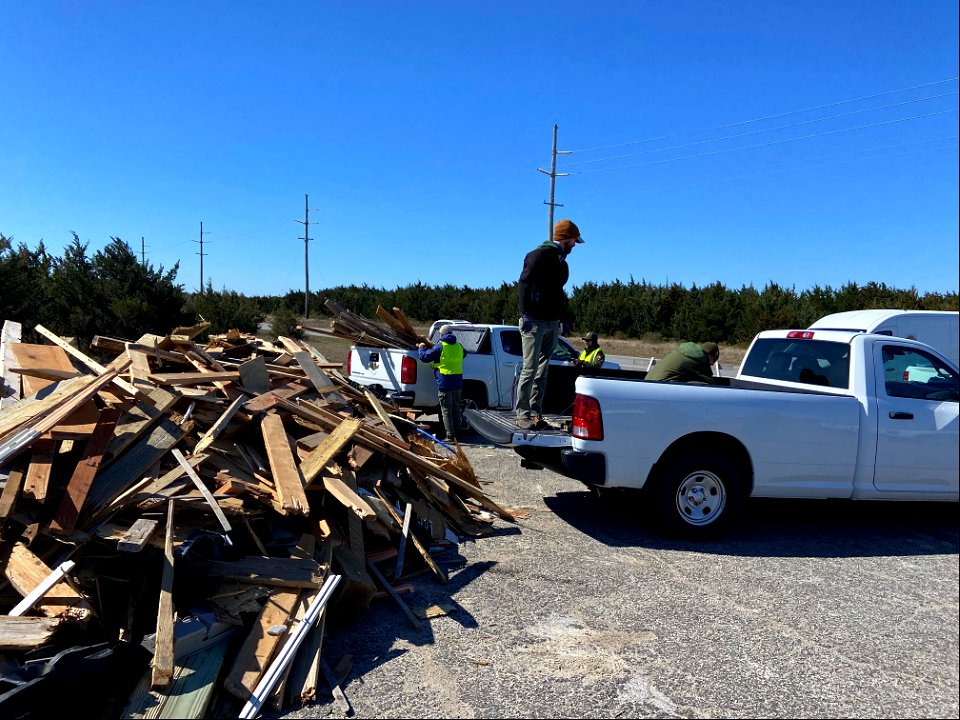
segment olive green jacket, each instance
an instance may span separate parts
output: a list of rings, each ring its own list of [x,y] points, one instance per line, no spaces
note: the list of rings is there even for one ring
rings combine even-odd
[[[713,384],[715,380],[712,374],[709,359],[698,343],[688,342],[680,345],[677,350],[671,351],[648,372],[645,379],[672,382],[695,382]]]

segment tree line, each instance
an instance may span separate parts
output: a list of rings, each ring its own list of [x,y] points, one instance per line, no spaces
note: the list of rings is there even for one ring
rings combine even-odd
[[[0,319],[21,322],[24,342],[40,342],[33,329],[38,323],[61,335],[76,338],[81,347],[88,346],[95,334],[134,340],[146,332],[164,335],[177,327],[208,321],[214,334],[232,329],[255,333],[266,319],[274,335],[296,336],[304,303],[303,291],[292,290],[281,296],[246,296],[230,289],[214,290],[210,283],[200,292],[189,293],[176,280],[178,264],[167,270],[139,260],[129,244],[113,236],[105,248],[92,253],[76,234],[61,256],[50,255],[41,241],[34,250],[0,233]],[[759,330],[783,327],[805,327],[828,313],[874,307],[957,311],[958,293],[920,293],[914,288],[897,290],[882,283],[848,283],[839,288],[819,287],[799,291],[770,282],[761,290],[749,285],[734,290],[718,282],[707,286],[657,285],[632,279],[628,282],[588,283],[571,288],[570,299],[577,334],[593,330],[606,337],[701,341],[709,339],[726,344],[747,344]],[[420,282],[390,290],[370,285],[343,285],[311,292],[310,304],[314,318],[333,315],[325,306],[326,300],[375,320],[377,307],[400,308],[408,318],[422,323],[443,318],[507,324],[516,323],[519,315],[516,283],[503,283],[498,287],[474,288],[453,285],[429,286]]]
[[[746,344],[762,329],[807,327],[823,315],[842,311],[875,308],[958,310],[958,293],[920,293],[914,288],[904,290],[873,282],[862,285],[850,282],[837,289],[827,286],[798,291],[772,282],[760,290],[750,285],[733,290],[718,282],[707,286],[657,285],[632,279],[628,282],[588,283],[571,288],[570,302],[576,334],[593,330],[602,336],[641,339],[715,341],[730,344]],[[317,291],[310,305],[324,311],[323,301],[329,299],[346,308],[375,319],[377,307],[399,307],[408,317],[424,319],[466,319],[474,322],[509,324],[519,321],[518,295],[515,283],[504,283],[494,289],[447,285],[432,287],[419,283],[391,290],[363,285],[341,286]],[[287,301],[302,300],[303,292],[287,294]]]

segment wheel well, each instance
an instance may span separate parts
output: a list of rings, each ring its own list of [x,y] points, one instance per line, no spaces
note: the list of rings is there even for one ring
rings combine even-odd
[[[678,439],[667,448],[655,464],[651,473],[654,479],[658,478],[661,472],[679,458],[688,454],[707,451],[719,454],[726,458],[738,471],[746,486],[744,489],[747,496],[752,492],[753,482],[753,468],[749,454],[745,447],[738,439],[724,433],[712,432],[701,432],[691,434]]]
[[[486,409],[488,406],[487,387],[483,382],[475,380],[465,380],[463,388],[463,398],[468,406],[475,405],[477,409]]]

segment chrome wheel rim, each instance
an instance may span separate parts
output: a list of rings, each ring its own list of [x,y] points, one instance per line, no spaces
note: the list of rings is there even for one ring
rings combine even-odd
[[[676,508],[680,516],[687,524],[695,526],[706,526],[716,521],[721,515],[727,500],[727,494],[724,483],[720,477],[709,471],[701,470],[689,473],[679,485],[676,498]]]

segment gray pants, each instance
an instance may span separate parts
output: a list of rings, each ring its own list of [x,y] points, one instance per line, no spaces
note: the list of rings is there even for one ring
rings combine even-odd
[[[458,432],[462,430],[464,426],[462,411],[462,390],[456,390],[438,391],[439,402],[440,406],[442,423],[445,431],[445,437],[450,438],[455,438]]]
[[[516,412],[518,419],[534,419],[541,415],[547,379],[547,371],[549,362],[557,345],[559,336],[559,321],[534,321],[530,332],[521,332],[523,359],[523,365],[518,384]]]

